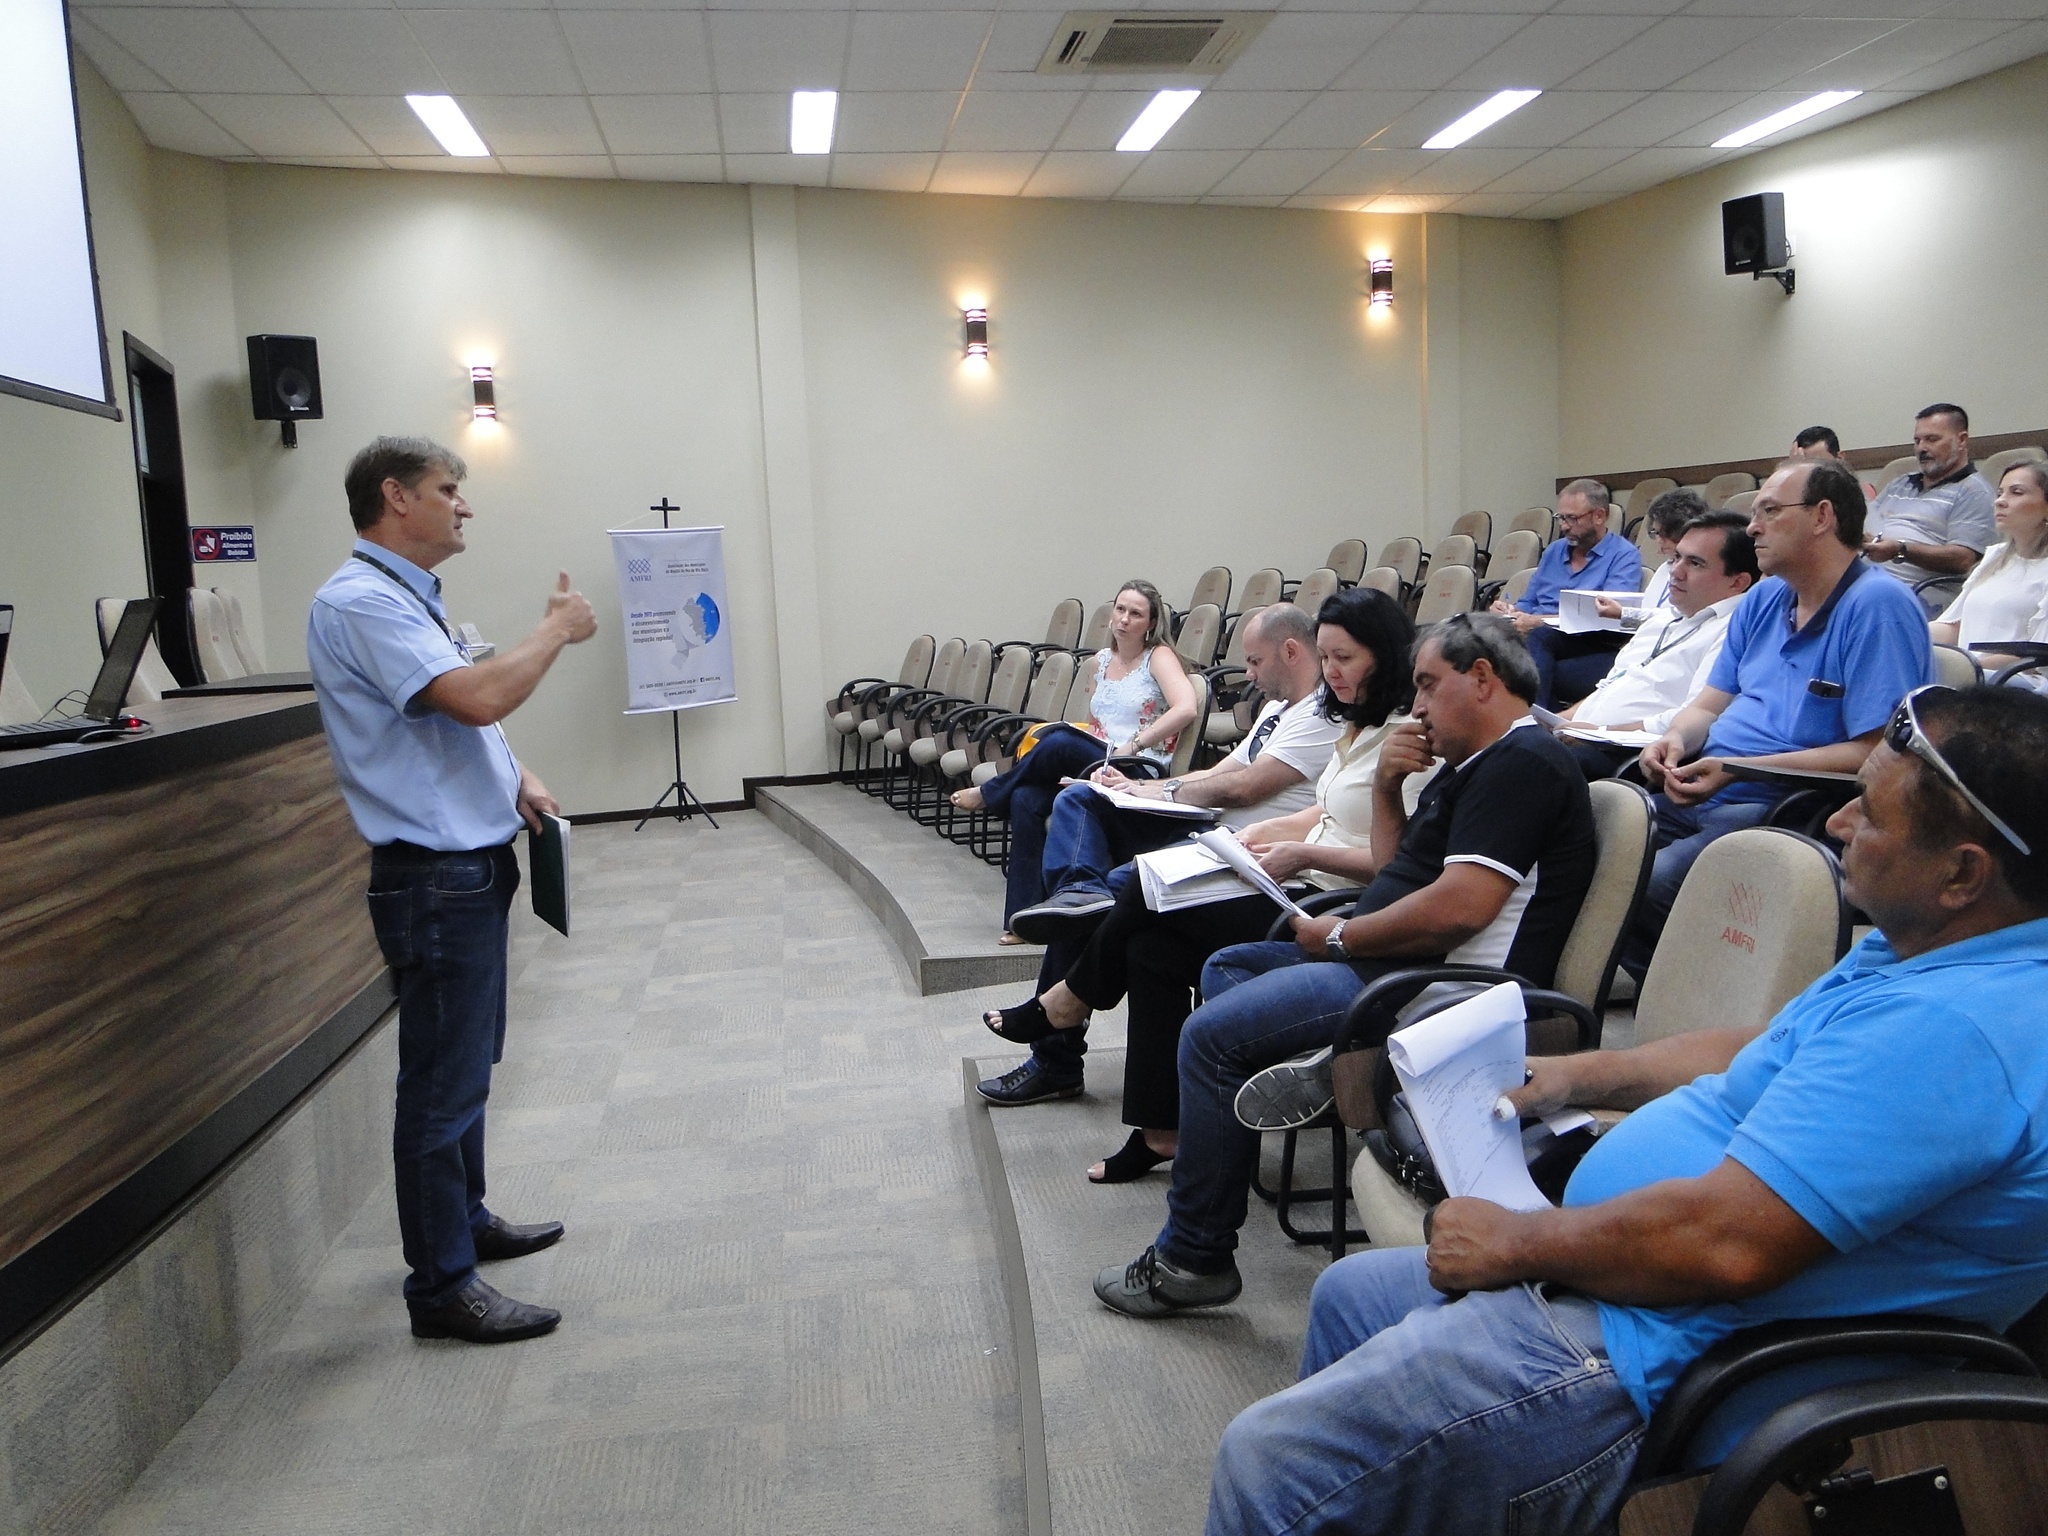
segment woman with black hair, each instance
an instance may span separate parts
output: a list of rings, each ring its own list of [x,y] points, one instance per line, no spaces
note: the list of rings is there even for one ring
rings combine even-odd
[[[1145,906],[1141,880],[1131,880],[1063,980],[1024,1004],[985,1014],[985,1025],[1006,1040],[1029,1045],[1059,1029],[1084,1025],[1093,1011],[1129,998],[1122,1120],[1135,1128],[1122,1150],[1088,1170],[1091,1181],[1129,1182],[1174,1156],[1179,1115],[1176,1060],[1179,1037],[1206,959],[1221,948],[1262,939],[1282,909],[1257,893],[1160,914]],[[1324,684],[1322,709],[1345,727],[1316,789],[1316,803],[1293,815],[1255,824],[1237,833],[1276,880],[1331,889],[1366,884],[1375,873],[1370,846],[1372,785],[1379,747],[1407,696],[1413,626],[1397,602],[1376,591],[1354,587],[1329,598],[1318,612],[1317,644]]]

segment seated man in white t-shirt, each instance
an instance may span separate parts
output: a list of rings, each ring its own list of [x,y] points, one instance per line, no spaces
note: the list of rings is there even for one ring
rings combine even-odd
[[[1761,578],[1754,545],[1743,514],[1719,510],[1694,519],[1681,534],[1666,569],[1670,574],[1670,602],[1646,618],[1595,691],[1563,714],[1578,725],[1662,734],[1680,709],[1702,689],[1725,640],[1729,618],[1744,594]],[[1565,743],[1589,779],[1610,777],[1637,756],[1637,748],[1566,738]]]

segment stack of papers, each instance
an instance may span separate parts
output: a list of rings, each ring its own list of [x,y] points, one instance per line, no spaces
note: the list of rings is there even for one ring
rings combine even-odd
[[[1520,1088],[1526,1080],[1526,1011],[1520,987],[1511,982],[1495,986],[1388,1036],[1387,1053],[1447,1195],[1480,1197],[1512,1210],[1540,1210],[1550,1206],[1528,1175],[1518,1118],[1497,1118],[1495,1108],[1505,1094]]]
[[[1148,908],[1161,913],[1240,897],[1249,890],[1265,895],[1293,916],[1309,916],[1276,883],[1231,833],[1211,830],[1196,834],[1186,842],[1140,856],[1135,860]]]
[[[1633,591],[1603,591],[1567,589],[1559,593],[1559,610],[1551,622],[1564,633],[1573,634],[1604,630],[1619,631],[1625,627],[1622,618],[1608,618],[1598,614],[1596,602],[1603,598],[1615,601],[1623,610],[1641,604],[1642,593]]]
[[[1159,815],[1212,824],[1223,814],[1216,809],[1191,805],[1182,805],[1168,800],[1141,797],[1106,788],[1089,780],[1065,778],[1060,781],[1062,786],[1080,785],[1093,791],[1119,809]]]
[[[1542,724],[1556,734],[1578,740],[1639,749],[1648,746],[1662,738],[1655,732],[1583,725],[1544,708],[1532,705],[1531,714]]]

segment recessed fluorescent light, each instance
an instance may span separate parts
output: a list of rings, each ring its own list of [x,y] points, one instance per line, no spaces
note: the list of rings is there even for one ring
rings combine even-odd
[[[452,96],[432,94],[410,94],[404,99],[448,154],[459,157],[487,157],[491,153]]]
[[[1864,94],[1859,90],[1843,90],[1820,93],[1714,142],[1712,147],[1718,149],[1740,148]]]
[[[792,92],[790,140],[791,153],[799,155],[823,155],[831,152],[836,113],[837,91],[799,91]]]
[[[1508,89],[1499,92],[1424,142],[1422,148],[1430,150],[1448,149],[1458,146],[1538,97],[1542,91],[1531,89]]]
[[[1201,93],[1196,89],[1170,89],[1157,92],[1116,145],[1117,150],[1128,152],[1148,152],[1154,147]]]

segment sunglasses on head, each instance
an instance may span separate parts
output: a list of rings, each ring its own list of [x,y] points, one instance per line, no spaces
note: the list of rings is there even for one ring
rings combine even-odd
[[[1937,685],[1924,685],[1905,695],[1887,728],[1884,739],[1893,752],[1903,755],[1910,752],[1932,767],[1975,811],[2024,856],[2031,856],[2030,847],[1967,786],[1922,729],[1917,719],[1916,700],[1929,693],[1953,691]]]

